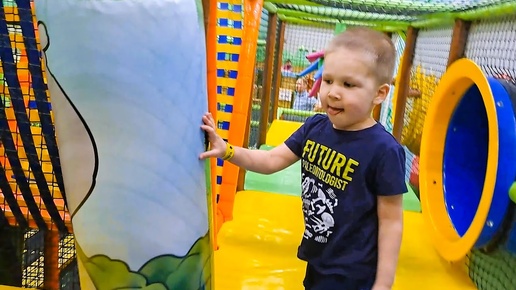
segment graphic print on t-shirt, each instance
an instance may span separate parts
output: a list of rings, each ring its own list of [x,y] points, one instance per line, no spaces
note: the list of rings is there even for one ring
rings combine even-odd
[[[315,142],[311,140],[307,140],[304,147],[302,157],[302,196],[305,225],[304,239],[313,240],[319,243],[323,244],[327,243],[330,236],[332,235],[335,224],[334,214],[335,207],[339,205],[338,192],[344,191],[346,187],[352,180],[352,175],[359,164],[356,160],[349,158],[338,152],[324,145]]]
[[[302,189],[303,210],[305,219],[305,226],[304,239],[313,239],[321,243],[326,243],[329,236],[333,233],[332,230],[335,224],[333,216],[334,212],[334,207],[338,205],[338,200],[332,188],[328,188],[326,192],[322,190],[322,183],[316,184],[316,180],[303,174]]]

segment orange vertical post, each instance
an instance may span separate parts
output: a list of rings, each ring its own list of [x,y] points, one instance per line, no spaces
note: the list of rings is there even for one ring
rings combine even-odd
[[[234,98],[233,109],[228,137],[228,142],[236,146],[242,146],[244,141],[246,121],[249,113],[253,81],[253,73],[255,64],[257,48],[257,42],[259,31],[259,26],[263,4],[263,0],[244,0],[244,22],[243,39],[240,51],[240,56],[238,66],[238,73],[235,92],[236,97]],[[232,220],[233,203],[238,181],[239,168],[229,162],[225,162],[223,166],[223,177],[220,189],[220,197],[218,205],[225,221]]]
[[[283,52],[285,33],[285,28],[286,26],[284,22],[280,20],[278,26],[279,24],[279,33],[277,37],[277,48],[278,46],[275,68],[275,76],[274,83],[275,83],[273,91],[274,100],[272,108],[273,113],[272,114],[271,122],[277,119],[277,116],[279,104],[279,95],[282,79],[282,70],[283,56]]]
[[[206,50],[207,72],[207,85],[208,105],[208,109],[211,114],[216,121],[217,105],[217,95],[216,88],[217,84],[216,65],[216,48],[217,0],[203,0],[204,17],[205,21],[206,37]],[[220,228],[221,222],[219,222],[220,216],[217,206],[216,166],[217,160],[213,158],[210,161],[211,198],[212,232],[212,244],[215,250],[218,248],[217,243],[217,234]]]
[[[266,43],[266,51],[264,71],[263,93],[261,103],[261,112],[259,128],[258,147],[265,144],[266,136],[269,124],[271,96],[273,84],[274,70],[274,54],[276,46],[277,23],[278,17],[276,13],[269,13]]]
[[[397,90],[395,105],[395,111],[393,129],[393,135],[400,143],[401,140],[404,118],[406,103],[410,90],[409,84],[410,80],[410,68],[411,68],[416,46],[416,41],[418,34],[418,29],[410,26],[407,31],[406,43],[401,63],[400,64],[398,75],[399,80],[396,84]]]
[[[49,229],[44,234],[44,289],[53,290],[58,290],[60,286],[60,273],[58,260],[59,256],[59,232],[55,230]]]
[[[467,42],[470,28],[471,26],[471,22],[460,19],[456,19],[455,24],[453,30],[452,39],[451,43],[447,65],[448,68],[453,62],[463,57]]]

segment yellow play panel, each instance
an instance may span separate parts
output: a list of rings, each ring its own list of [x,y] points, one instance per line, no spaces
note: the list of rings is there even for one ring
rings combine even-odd
[[[299,197],[252,191],[237,192],[234,209],[234,220],[224,224],[219,234],[220,249],[215,252],[215,290],[303,290],[302,283],[306,264],[296,258],[296,253],[303,231],[301,201]],[[405,226],[400,261],[394,290],[433,290],[437,289],[456,290],[470,290],[477,289],[468,278],[464,263],[452,265],[441,260],[430,243],[430,238],[425,229],[421,213],[405,212]]]
[[[274,120],[270,126],[267,132],[266,139],[266,145],[273,146],[277,146],[283,143],[294,132],[301,127],[302,123],[298,122],[289,121],[281,120]]]

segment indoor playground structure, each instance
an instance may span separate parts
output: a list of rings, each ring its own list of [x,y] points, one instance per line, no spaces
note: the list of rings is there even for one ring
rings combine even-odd
[[[194,0],[66,0],[2,0],[0,8],[0,80],[2,85],[0,119],[0,290],[27,288],[51,290],[63,289],[234,290],[301,290],[306,264],[295,257],[303,233],[300,162],[270,176],[247,172],[223,160],[200,161],[198,155],[209,146],[200,128],[202,114],[209,110],[216,119],[218,133],[231,144],[267,151],[281,144],[309,116],[320,113],[316,107],[298,111],[292,104],[304,93],[316,99],[324,65],[324,47],[333,36],[352,26],[367,26],[391,36],[398,56],[390,97],[372,113],[405,147],[408,192],[404,194],[404,233],[394,290],[472,289],[491,290],[516,290],[516,2],[507,0]],[[299,77],[307,81],[303,84],[295,83]]]

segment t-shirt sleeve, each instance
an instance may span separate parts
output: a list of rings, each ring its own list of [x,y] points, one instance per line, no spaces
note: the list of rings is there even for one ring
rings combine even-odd
[[[375,174],[374,189],[377,195],[381,195],[385,196],[403,194],[408,191],[405,180],[405,162],[406,158],[404,148],[400,145],[391,147],[383,154],[377,165]]]
[[[306,119],[302,126],[297,130],[285,141],[285,145],[296,155],[300,158],[302,157],[304,142],[305,137],[306,137],[309,130],[317,120],[321,118],[320,113],[310,117]]]
[[[304,136],[306,131],[307,123],[305,122],[301,127],[292,134],[285,142],[285,144],[293,153],[299,157],[301,157],[303,148]]]

